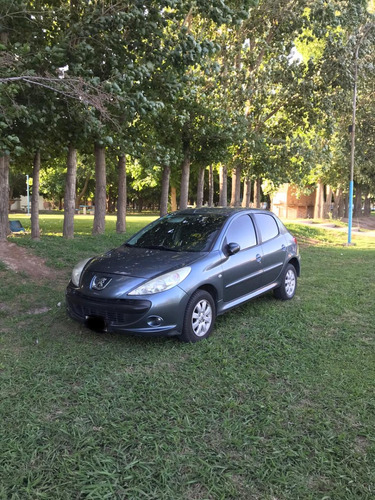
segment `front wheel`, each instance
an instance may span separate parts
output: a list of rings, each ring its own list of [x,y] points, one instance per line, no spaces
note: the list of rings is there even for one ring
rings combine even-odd
[[[282,275],[281,280],[281,285],[277,288],[275,288],[273,292],[275,297],[282,300],[289,300],[293,298],[295,294],[297,286],[297,273],[295,268],[292,264],[288,264]]]
[[[211,294],[204,290],[197,290],[190,299],[186,308],[182,333],[179,337],[181,341],[193,343],[208,337],[211,333],[214,325],[216,314],[216,310],[215,303]]]

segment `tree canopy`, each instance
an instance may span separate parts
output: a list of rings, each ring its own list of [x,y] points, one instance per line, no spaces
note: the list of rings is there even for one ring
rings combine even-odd
[[[200,197],[195,190],[207,167],[214,169],[233,169],[239,179],[264,179],[271,190],[285,182],[294,182],[302,188],[321,180],[337,188],[347,189],[349,136],[347,132],[352,110],[353,62],[357,48],[359,82],[356,181],[368,193],[374,193],[374,55],[375,27],[373,2],[362,0],[183,0],[92,0],[0,0],[0,148],[2,179],[9,178],[9,167],[14,180],[19,172],[31,173],[36,150],[41,153],[42,175],[41,191],[50,197],[67,198],[64,186],[64,174],[71,165],[73,195],[98,199],[99,172],[105,170],[104,189],[108,207],[117,205],[117,158],[126,157],[129,199],[155,201],[155,193],[160,196],[166,178],[184,206]],[[78,168],[65,159],[73,149],[79,152]],[[94,169],[94,144],[97,163],[101,159]],[[210,189],[218,190],[213,181]]]

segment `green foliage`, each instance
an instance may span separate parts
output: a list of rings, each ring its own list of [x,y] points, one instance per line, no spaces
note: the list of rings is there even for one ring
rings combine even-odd
[[[146,189],[149,181],[160,183],[159,170],[166,165],[172,168],[172,179],[177,180],[185,148],[189,146],[192,170],[222,161],[229,167],[240,164],[245,175],[265,178],[275,186],[286,181],[302,184],[321,175],[332,185],[345,185],[348,148],[347,126],[350,122],[353,75],[352,60],[356,45],[360,42],[359,61],[358,136],[356,180],[373,188],[373,108],[372,100],[375,30],[370,30],[362,40],[363,29],[375,22],[367,1],[311,0],[284,1],[264,0],[198,0],[192,3],[185,0],[142,1],[100,2],[41,0],[0,0],[0,151],[11,155],[13,171],[29,171],[35,151],[42,150],[43,163],[63,162],[67,145],[71,143],[83,154],[92,154],[93,142],[106,147],[108,155],[127,154],[140,165],[141,175],[134,180],[136,189]],[[296,55],[295,48],[302,55],[302,62]],[[55,191],[61,191],[59,180]]]

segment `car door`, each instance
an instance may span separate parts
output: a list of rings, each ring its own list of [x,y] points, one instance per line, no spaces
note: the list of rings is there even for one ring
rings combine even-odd
[[[248,294],[258,289],[261,283],[260,276],[262,272],[261,255],[253,222],[249,215],[245,214],[241,214],[232,221],[227,230],[223,242],[223,253],[228,256],[222,265],[223,285],[223,298],[224,302],[230,302]],[[240,248],[238,252],[231,255],[227,248],[229,244],[238,244]]]
[[[286,258],[287,250],[286,248],[284,235],[280,233],[280,230],[276,220],[272,214],[260,213],[252,214],[261,239],[261,249],[263,272],[261,278],[261,282],[262,286],[266,286],[277,280],[283,268]]]

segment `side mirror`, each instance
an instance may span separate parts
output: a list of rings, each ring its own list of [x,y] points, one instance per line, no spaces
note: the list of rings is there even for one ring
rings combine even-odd
[[[233,255],[239,252],[240,250],[240,245],[236,243],[232,242],[227,245],[227,251],[229,255]]]

